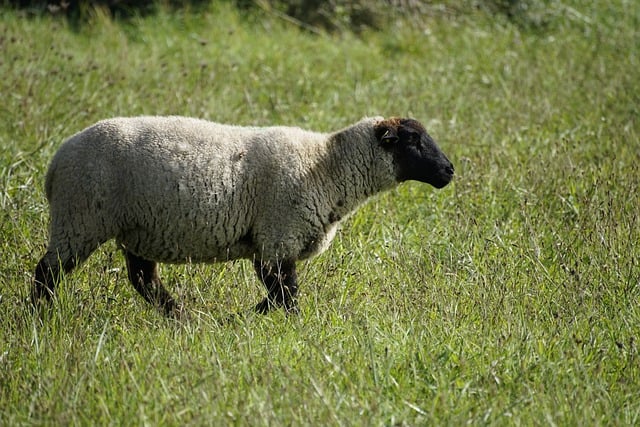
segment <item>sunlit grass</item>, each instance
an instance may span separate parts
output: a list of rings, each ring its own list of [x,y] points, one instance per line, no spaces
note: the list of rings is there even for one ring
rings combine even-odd
[[[638,57],[640,9],[634,2],[594,2],[587,4],[550,2],[544,27],[523,26],[486,13],[444,14],[387,23],[385,30],[319,35],[303,32],[276,17],[237,12],[227,5],[197,13],[167,12],[117,23],[97,12],[89,24],[74,28],[63,20],[4,12],[0,15],[0,114],[0,267],[0,423],[8,425],[54,424],[249,425],[446,425],[477,424],[634,425],[640,421],[638,334],[640,321],[639,124],[640,63]],[[412,182],[375,198],[350,218],[328,252],[299,266],[301,314],[290,318],[281,313],[227,320],[256,303],[264,294],[248,262],[215,265],[162,266],[161,273],[172,292],[184,301],[192,316],[181,324],[163,318],[137,296],[126,280],[123,257],[111,241],[64,281],[50,310],[34,316],[26,303],[33,268],[45,249],[48,210],[43,191],[44,173],[53,154],[64,138],[98,120],[112,115],[179,114],[248,125],[289,124],[320,130],[338,129],[366,115],[410,115],[424,122],[456,166],[456,181],[441,191]]]

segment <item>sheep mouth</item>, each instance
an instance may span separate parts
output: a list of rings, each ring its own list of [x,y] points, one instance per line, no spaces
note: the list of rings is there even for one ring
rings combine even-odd
[[[453,176],[450,176],[449,178],[443,179],[438,180],[432,184],[436,189],[440,189],[443,188],[449,184],[452,180]]]
[[[440,189],[448,185],[453,179],[455,173],[453,166],[446,167],[434,181],[432,184],[435,188]]]

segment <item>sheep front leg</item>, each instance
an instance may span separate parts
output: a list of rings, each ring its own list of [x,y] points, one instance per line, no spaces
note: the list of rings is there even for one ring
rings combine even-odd
[[[297,294],[297,278],[295,261],[291,260],[278,262],[274,262],[255,260],[254,267],[258,276],[267,289],[268,295],[266,298],[256,305],[255,309],[258,313],[265,314],[271,310],[278,307],[283,306],[287,313],[297,313],[298,309],[296,296]]]
[[[136,290],[146,301],[160,309],[166,316],[177,318],[180,314],[180,308],[170,294],[163,285],[159,277],[157,269],[157,263],[154,261],[150,261],[137,256],[125,250],[126,261],[128,272],[128,276],[130,281]]]

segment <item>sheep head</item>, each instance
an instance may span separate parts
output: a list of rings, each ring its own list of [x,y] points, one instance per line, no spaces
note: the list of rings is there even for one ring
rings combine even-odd
[[[400,182],[410,180],[414,180],[427,183],[437,188],[441,188],[445,186],[452,180],[454,173],[453,165],[427,132],[423,125],[414,119],[396,117],[378,121],[374,126],[375,135],[383,149],[392,155],[396,171],[396,179]]]

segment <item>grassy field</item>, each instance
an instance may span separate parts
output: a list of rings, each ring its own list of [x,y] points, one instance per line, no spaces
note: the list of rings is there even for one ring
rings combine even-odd
[[[637,425],[640,421],[640,50],[640,5],[632,0],[548,1],[531,9],[522,21],[467,8],[433,8],[428,16],[388,18],[384,29],[316,35],[263,11],[242,12],[223,5],[195,13],[172,11],[118,22],[96,12],[86,25],[73,26],[61,18],[30,17],[5,9],[0,12],[0,352],[0,425],[535,425]],[[301,314],[288,318],[281,312],[221,324],[221,320],[256,303],[264,294],[248,262],[162,267],[161,275],[192,312],[189,321],[168,321],[143,302],[127,282],[123,258],[111,241],[61,285],[55,305],[40,318],[32,314],[26,301],[34,267],[44,250],[49,214],[42,186],[48,162],[65,137],[104,117],[143,114],[178,114],[249,125],[287,124],[328,131],[373,114],[411,116],[423,121],[456,166],[456,180],[442,191],[411,182],[373,199],[347,221],[329,251],[299,267]]]

